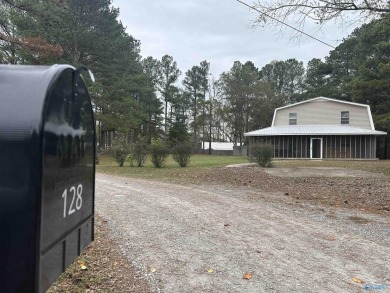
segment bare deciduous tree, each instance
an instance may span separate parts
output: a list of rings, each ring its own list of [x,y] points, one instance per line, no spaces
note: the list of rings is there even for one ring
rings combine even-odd
[[[337,21],[342,25],[347,25],[351,23],[370,21],[381,17],[385,14],[390,12],[390,2],[387,0],[276,0],[272,1],[258,1],[254,6],[260,13],[254,21],[254,25],[269,25],[278,27],[284,22],[294,26],[299,29],[302,29],[308,20],[314,21],[321,26],[330,20]],[[349,18],[353,14],[358,15],[357,17]]]

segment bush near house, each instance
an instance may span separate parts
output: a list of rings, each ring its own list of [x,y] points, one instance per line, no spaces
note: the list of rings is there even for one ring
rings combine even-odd
[[[134,163],[135,159],[134,158],[133,151],[129,154],[128,154],[125,161],[128,162],[131,167],[134,167]]]
[[[113,143],[113,145],[110,151],[115,160],[119,165],[121,167],[123,167],[124,163],[126,160],[126,158],[130,152],[130,148],[128,144],[125,139],[118,137]]]
[[[256,144],[250,147],[250,160],[256,162],[259,166],[264,167],[271,167],[272,165],[273,150],[273,146],[268,144]]]
[[[147,144],[145,139],[140,139],[134,144],[131,155],[136,164],[136,166],[141,167],[143,166],[145,162],[148,155],[148,144]]]
[[[189,143],[178,143],[172,150],[173,159],[178,163],[180,167],[186,167],[188,164],[192,155],[193,146]]]
[[[150,147],[150,150],[151,160],[155,168],[160,168],[164,166],[165,161],[169,154],[169,150],[165,143],[158,139],[152,139]]]

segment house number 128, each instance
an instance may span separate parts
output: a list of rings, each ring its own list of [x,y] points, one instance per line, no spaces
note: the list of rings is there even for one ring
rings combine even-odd
[[[63,216],[65,219],[68,215],[69,216],[78,210],[82,207],[82,195],[83,187],[81,183],[77,187],[73,186],[69,188],[69,192],[71,195],[72,199],[68,211],[67,208],[67,201],[68,189],[65,189],[62,195],[63,200],[64,198],[64,203]]]

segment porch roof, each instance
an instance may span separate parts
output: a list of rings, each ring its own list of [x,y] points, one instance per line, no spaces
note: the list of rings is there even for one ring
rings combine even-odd
[[[275,126],[253,131],[245,133],[244,136],[248,137],[253,136],[271,136],[294,135],[386,135],[386,132],[367,129],[346,125],[283,125],[281,126]]]

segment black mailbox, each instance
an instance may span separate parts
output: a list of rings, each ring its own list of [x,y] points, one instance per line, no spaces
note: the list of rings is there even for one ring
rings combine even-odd
[[[22,66],[0,65],[0,236],[0,292],[44,292],[93,239],[95,164],[95,126],[91,101],[85,84],[78,70],[69,65],[39,66]]]

